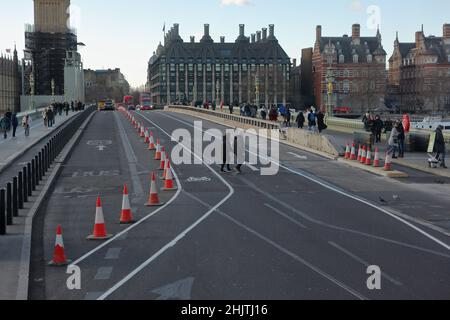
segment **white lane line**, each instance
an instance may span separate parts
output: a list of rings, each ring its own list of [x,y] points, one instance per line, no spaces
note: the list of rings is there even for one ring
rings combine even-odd
[[[105,260],[115,260],[119,259],[122,248],[109,248],[105,256]]]
[[[107,291],[100,297],[99,296],[98,300],[105,300],[112,294],[149,265],[160,256],[164,254],[168,250],[173,247],[206,219],[221,206],[233,196],[234,192],[234,188],[223,178],[209,165],[204,162],[203,159],[194,152],[194,153],[187,147],[183,146],[184,149],[198,159],[216,176],[227,186],[230,192],[217,204],[213,208],[207,212],[199,219],[163,247],[146,261]],[[139,115],[151,123],[162,132],[172,140],[174,140],[171,134],[170,134],[146,116],[139,112],[138,115]],[[181,186],[179,190],[181,193]]]
[[[296,158],[303,160],[308,160],[308,157],[306,156],[302,156],[292,152],[289,152],[287,153],[295,157]]]
[[[109,280],[113,271],[113,267],[100,267],[97,272],[96,276],[95,276],[94,280]]]
[[[361,294],[322,270],[318,267],[312,264],[280,245],[261,234],[242,223],[233,218],[221,210],[216,210],[219,214],[239,227],[243,229],[257,237],[273,247],[278,250],[304,265],[316,273],[330,281],[339,287],[346,291],[360,300],[369,300]],[[183,193],[207,207],[211,206],[200,199],[191,194],[184,191]]]
[[[249,164],[250,163],[246,163],[244,164],[254,172],[258,172],[261,170],[259,169],[253,165]]]
[[[140,220],[126,229],[89,252],[72,263],[72,265],[78,265],[78,264],[116,240],[122,240],[126,239],[129,232],[142,224],[152,217],[154,216],[172,204],[179,195],[180,195],[182,188],[179,178],[174,169],[173,171],[174,179],[175,179],[179,187],[176,193],[167,203],[150,214],[144,217]]]
[[[368,267],[373,264],[371,264],[362,259],[341,246],[335,243],[330,241],[329,244],[332,246],[345,254],[366,267]],[[382,276],[392,283],[397,286],[403,286],[403,284],[387,274],[388,273],[382,272]]]
[[[102,292],[89,292],[87,293],[86,294],[84,300],[94,301],[98,299],[98,297],[99,297],[104,293]]]
[[[328,183],[325,183],[315,178],[298,171],[285,166],[278,162],[273,160],[271,157],[266,157],[259,155],[266,160],[272,161],[276,165],[290,172],[300,176],[317,184],[329,190],[340,194],[348,198],[352,199],[356,201],[364,204],[382,213],[407,226],[413,230],[419,233],[425,237],[446,249],[450,252],[450,245],[449,245],[425,231],[402,218],[379,206],[359,197],[340,189],[339,188]],[[192,127],[194,127],[193,125],[187,122],[183,121],[171,116],[161,113],[161,115],[171,118],[181,123],[184,123]],[[250,153],[255,154],[250,151]]]
[[[307,227],[301,223],[294,219],[278,209],[267,203],[264,204],[264,205],[280,215],[293,223],[298,226],[302,228],[307,229]]]

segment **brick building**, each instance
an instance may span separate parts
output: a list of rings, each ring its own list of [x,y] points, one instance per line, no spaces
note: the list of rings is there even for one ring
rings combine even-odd
[[[329,103],[334,107],[351,107],[353,113],[363,113],[369,110],[384,106],[384,101],[386,89],[386,53],[382,45],[382,39],[379,29],[375,37],[360,37],[360,24],[353,24],[352,29],[352,36],[332,37],[322,37],[322,26],[316,26],[316,41],[312,58],[315,103],[317,107],[326,109],[328,103],[328,75],[332,75],[333,89],[332,101]]]
[[[245,25],[239,25],[239,35],[234,42],[226,42],[225,37],[221,37],[219,42],[214,42],[209,33],[209,25],[204,25],[204,34],[199,43],[192,36],[189,42],[184,42],[179,33],[179,25],[175,24],[166,35],[164,45],[160,44],[148,63],[148,86],[152,94],[153,104],[166,104],[178,102],[190,102],[202,103],[207,101],[227,104],[238,104],[246,102],[269,105],[282,103],[286,104],[288,97],[291,61],[275,37],[274,25],[269,25],[269,31],[265,28],[250,37],[245,36]]]
[[[15,112],[20,112],[20,104],[21,82],[21,74],[19,69],[19,65],[17,51],[18,50],[14,49],[13,57],[0,56],[0,114],[8,111]]]
[[[105,99],[112,99],[118,102],[123,101],[123,97],[129,94],[130,90],[130,86],[119,68],[114,69],[100,70],[93,70],[89,69],[84,71],[85,95],[86,102],[96,102]]]
[[[425,36],[423,29],[415,34],[415,42],[409,43],[404,43],[399,41],[398,34],[394,44],[394,52],[389,61],[389,95],[388,99],[392,105],[401,111],[414,112],[450,112],[450,24],[443,25],[443,33],[442,37],[430,36]]]

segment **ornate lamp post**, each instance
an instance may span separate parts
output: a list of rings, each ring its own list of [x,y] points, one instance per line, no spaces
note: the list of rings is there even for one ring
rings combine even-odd
[[[55,82],[53,78],[52,78],[51,82],[52,98],[52,102],[55,102],[55,97],[54,99],[55,93]]]
[[[326,79],[327,81],[327,95],[328,99],[327,100],[327,115],[328,117],[332,117],[333,115],[333,90],[334,92],[333,83],[334,79],[333,76],[333,72],[331,68],[332,67],[328,68],[327,73]]]
[[[221,104],[220,99],[220,83],[218,79],[216,82],[216,100],[215,98],[216,103],[216,107],[220,105]]]
[[[33,110],[34,106],[34,100],[33,102],[35,92],[34,85],[35,87],[35,82],[33,72],[31,72],[29,81],[30,85],[30,111]]]
[[[255,104],[258,109],[259,109],[260,101],[260,84],[259,77],[257,74],[255,77]]]

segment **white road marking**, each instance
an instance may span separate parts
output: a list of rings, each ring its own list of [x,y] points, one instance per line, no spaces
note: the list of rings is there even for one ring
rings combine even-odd
[[[111,288],[101,296],[98,300],[105,300],[112,294],[145,268],[160,256],[168,250],[173,247],[188,234],[193,230],[205,220],[214,212],[234,195],[234,188],[224,179],[209,165],[205,163],[201,157],[194,153],[188,148],[183,146],[184,149],[198,159],[216,176],[227,186],[230,192],[217,204],[213,208],[207,212],[199,219],[176,237],[172,241],[168,243],[146,261],[120,281]],[[146,116],[140,113],[136,113],[151,123],[172,140],[172,135],[170,134]],[[181,184],[179,184],[178,192],[182,191]],[[178,183],[180,181],[177,179]]]
[[[381,207],[366,200],[356,196],[328,183],[325,183],[315,178],[298,171],[285,166],[269,157],[266,157],[259,155],[266,160],[269,160],[280,167],[290,172],[300,176],[317,184],[329,190],[340,194],[348,198],[352,199],[356,201],[364,204],[390,217],[407,226],[413,230],[419,233],[433,242],[450,251],[450,245],[449,245],[425,231],[402,218]],[[194,127],[193,125],[189,123],[171,116],[160,113],[164,116],[173,119],[177,121],[188,125]],[[249,151],[250,153],[255,154]]]
[[[98,151],[104,151],[106,148],[106,146],[100,145],[96,147]]]
[[[255,172],[259,172],[261,170],[256,167],[248,163],[245,163],[245,165],[251,169],[251,170]]]
[[[302,228],[307,229],[307,227],[291,217],[286,214],[278,209],[267,203],[264,204],[264,205],[277,213],[293,223],[298,226]]]
[[[303,160],[308,160],[308,157],[306,156],[302,156],[292,152],[289,152],[287,153],[295,157],[296,158]]]
[[[228,220],[272,246],[276,249],[289,256],[298,262],[304,265],[310,269],[314,272],[325,278],[346,291],[357,298],[361,300],[366,300],[368,299],[355,290],[349,287],[340,281],[330,275],[324,271],[295,254],[261,234],[242,223],[238,221],[219,209],[216,211],[222,216]],[[189,193],[185,192],[183,193],[207,207],[211,206],[200,199]]]
[[[104,293],[102,292],[90,292],[86,293],[84,300],[97,300],[99,296],[100,296]]]
[[[174,299],[186,301],[187,300],[191,300],[192,287],[195,279],[192,277],[182,280],[176,282],[154,290],[151,292],[160,296],[156,300],[174,300]]]
[[[110,279],[113,269],[113,267],[100,267],[97,272],[96,276],[95,276],[94,280],[106,280]]]
[[[105,256],[105,259],[108,260],[115,260],[119,259],[119,258],[122,248],[109,248]]]
[[[368,267],[373,264],[371,264],[367,262],[361,258],[352,253],[346,249],[337,244],[333,242],[329,242],[330,245],[347,255],[353,259],[366,267]],[[382,276],[392,283],[397,286],[403,286],[403,284],[395,279],[384,272],[382,272]]]

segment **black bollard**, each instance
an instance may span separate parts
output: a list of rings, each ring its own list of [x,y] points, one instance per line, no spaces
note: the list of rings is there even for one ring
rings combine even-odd
[[[7,183],[6,194],[6,214],[7,224],[8,226],[13,225],[13,221],[12,202],[12,183],[10,182]]]
[[[24,209],[24,189],[23,184],[24,186],[23,179],[23,171],[20,171],[18,175],[18,209]]]
[[[0,235],[5,235],[6,233],[6,218],[5,213],[6,215],[5,208],[5,198],[6,194],[4,189],[1,189],[0,192]]]
[[[35,159],[32,159],[31,162],[31,168],[32,186],[32,190],[35,191],[36,189],[37,182],[36,179],[36,173],[35,175],[36,169],[36,164]]]
[[[13,182],[12,199],[12,203],[13,217],[17,217],[19,216],[18,207],[18,179],[17,177],[13,177]]]
[[[27,186],[28,196],[30,197],[32,196],[32,192],[31,177],[31,164],[30,161],[27,165]]]

